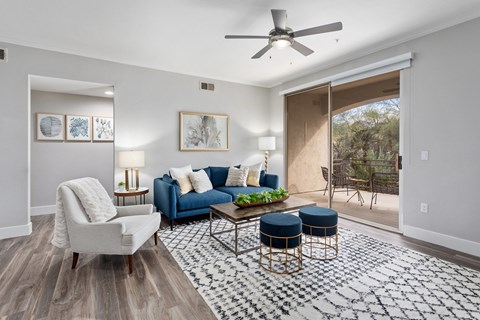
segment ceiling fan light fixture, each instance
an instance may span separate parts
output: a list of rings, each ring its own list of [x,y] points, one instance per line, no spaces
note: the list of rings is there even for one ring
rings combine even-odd
[[[281,50],[282,49],[289,47],[293,44],[293,40],[290,36],[286,35],[282,35],[278,36],[272,36],[270,40],[270,44],[274,47]]]

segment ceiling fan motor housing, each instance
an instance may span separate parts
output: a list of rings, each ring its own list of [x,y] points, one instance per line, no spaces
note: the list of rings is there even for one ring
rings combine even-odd
[[[279,29],[274,29],[270,31],[269,36],[270,36],[269,40],[269,44],[273,46],[278,48],[282,48],[290,46],[293,44],[294,40],[291,34],[293,31],[292,29],[287,27],[285,30]]]

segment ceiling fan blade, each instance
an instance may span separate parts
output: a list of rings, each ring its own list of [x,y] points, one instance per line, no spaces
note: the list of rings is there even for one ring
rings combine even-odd
[[[285,30],[286,28],[286,23],[287,15],[286,10],[272,9],[271,11],[275,28],[277,30]]]
[[[305,56],[307,56],[313,53],[314,51],[307,47],[296,41],[295,40],[291,46],[291,47],[299,52]]]
[[[269,36],[264,36],[246,35],[225,35],[225,39],[269,39]]]
[[[252,55],[251,59],[257,59],[263,56],[266,52],[270,50],[271,46],[269,43],[268,45],[263,48],[253,56]]]
[[[342,30],[343,26],[341,22],[337,22],[335,23],[329,24],[311,28],[301,30],[293,32],[291,35],[293,38],[299,37],[317,34],[336,31]]]

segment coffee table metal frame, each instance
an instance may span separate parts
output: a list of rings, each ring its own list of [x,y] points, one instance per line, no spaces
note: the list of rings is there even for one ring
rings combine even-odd
[[[316,203],[312,201],[294,197],[291,197],[285,201],[280,203],[268,204],[260,206],[241,209],[236,207],[233,203],[229,203],[210,206],[209,225],[210,229],[210,236],[215,239],[237,256],[243,253],[249,252],[257,249],[261,246],[258,241],[258,245],[241,250],[239,250],[239,230],[251,227],[251,224],[254,224],[255,233],[257,232],[258,222],[261,216],[268,213],[280,212],[289,213],[295,212],[303,207],[316,205]],[[233,225],[233,228],[228,229],[215,232],[212,227],[214,216],[218,217],[225,220]],[[219,237],[219,234],[230,233],[234,232],[234,245],[232,246]]]

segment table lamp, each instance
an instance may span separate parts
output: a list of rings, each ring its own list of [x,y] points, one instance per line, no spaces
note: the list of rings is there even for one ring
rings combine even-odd
[[[269,137],[259,137],[258,140],[258,146],[259,150],[261,150],[265,152],[265,163],[264,168],[265,166],[265,172],[268,172],[268,161],[269,151],[271,151],[275,150],[275,138],[276,137],[273,136]]]
[[[129,168],[131,173],[132,187],[137,191],[139,187],[139,168],[144,167],[145,165],[145,160],[144,151],[119,151],[119,165],[121,168],[125,168],[125,187],[128,192],[130,190],[129,175]],[[133,185],[133,177],[134,179],[133,173],[135,169],[135,188]]]

